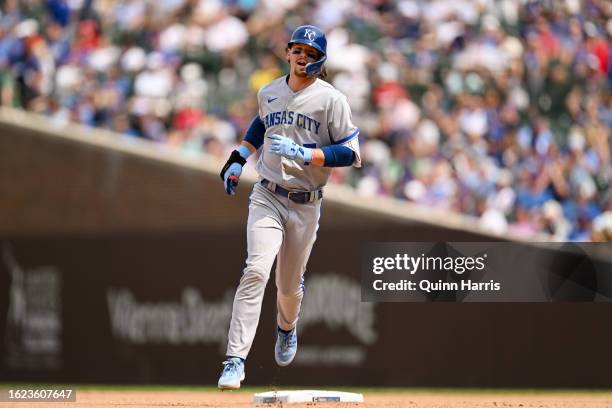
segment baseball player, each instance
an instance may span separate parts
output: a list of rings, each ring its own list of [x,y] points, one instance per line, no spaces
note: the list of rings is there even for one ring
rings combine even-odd
[[[239,148],[233,151],[220,173],[227,193],[234,194],[246,159],[260,149],[260,155],[255,168],[260,176],[250,196],[247,232],[247,260],[234,300],[224,367],[218,382],[219,389],[238,389],[245,376],[244,362],[251,347],[259,320],[264,291],[273,263],[276,257],[277,315],[278,332],[275,348],[275,359],[278,365],[287,366],[292,362],[297,350],[297,338],[296,327],[303,295],[303,277],[312,247],[316,239],[323,189],[333,167],[361,165],[357,129],[352,122],[350,109],[345,97],[331,85],[317,77],[325,75],[326,38],[323,32],[315,26],[305,25],[297,28],[293,33],[286,50],[286,57],[290,67],[290,73],[262,87],[258,93],[259,115],[254,118]]]

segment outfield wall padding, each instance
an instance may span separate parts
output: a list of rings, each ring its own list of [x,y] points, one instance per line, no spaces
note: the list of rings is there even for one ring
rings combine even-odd
[[[6,381],[214,384],[221,367],[235,286],[239,280],[245,251],[242,234],[193,232],[4,239],[2,243],[0,332],[4,356],[0,377]],[[479,387],[611,387],[610,371],[612,331],[608,323],[611,310],[609,303],[462,303],[360,303],[359,258],[339,256],[359,249],[354,230],[323,230],[315,247],[305,280],[306,292],[299,329],[299,353],[291,367],[277,368],[273,356],[275,333],[275,295],[273,275],[268,285],[259,328],[247,366],[248,385],[269,386],[340,386],[357,385]],[[25,309],[17,320],[6,308],[20,304],[13,297],[20,292]],[[373,239],[386,240],[388,232],[364,231]]]

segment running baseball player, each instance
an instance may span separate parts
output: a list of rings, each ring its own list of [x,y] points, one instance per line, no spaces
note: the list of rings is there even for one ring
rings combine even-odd
[[[256,167],[259,177],[250,196],[247,232],[247,260],[234,300],[225,362],[218,384],[219,389],[238,389],[245,377],[244,364],[255,336],[265,289],[273,263],[276,257],[277,317],[278,332],[275,347],[275,359],[278,365],[287,366],[292,362],[297,350],[297,336],[296,327],[303,295],[303,277],[311,250],[316,239],[323,190],[333,167],[361,165],[357,129],[352,122],[350,109],[345,97],[330,84],[317,77],[325,76],[326,38],[323,32],[315,26],[304,25],[294,31],[288,44],[286,57],[290,67],[290,73],[262,87],[258,93],[259,115],[254,118],[239,148],[233,151],[220,173],[227,193],[234,194],[244,165],[251,154],[261,149]]]

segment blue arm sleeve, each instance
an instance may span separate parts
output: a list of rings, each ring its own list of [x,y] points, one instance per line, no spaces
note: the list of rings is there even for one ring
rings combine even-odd
[[[345,146],[341,145],[330,145],[321,147],[325,157],[324,166],[327,167],[342,167],[349,166],[353,163],[354,159],[354,152],[349,148]]]
[[[248,142],[252,145],[257,149],[263,145],[265,132],[265,126],[263,122],[259,117],[260,116],[255,116],[252,121],[245,135],[244,140]]]

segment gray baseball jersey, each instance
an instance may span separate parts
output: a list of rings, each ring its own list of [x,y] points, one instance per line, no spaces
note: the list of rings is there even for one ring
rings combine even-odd
[[[266,128],[264,143],[256,168],[260,176],[289,189],[311,191],[322,187],[326,184],[332,169],[328,167],[324,167],[300,164],[295,161],[268,152],[270,140],[267,136],[276,134],[288,137],[300,145],[312,148],[319,148],[326,145],[339,144],[345,145],[355,152],[354,166],[360,167],[361,163],[358,139],[359,131],[352,122],[350,109],[345,96],[328,83],[319,79],[301,91],[294,92],[289,88],[286,76],[275,80],[260,89],[258,93],[259,115]]]

